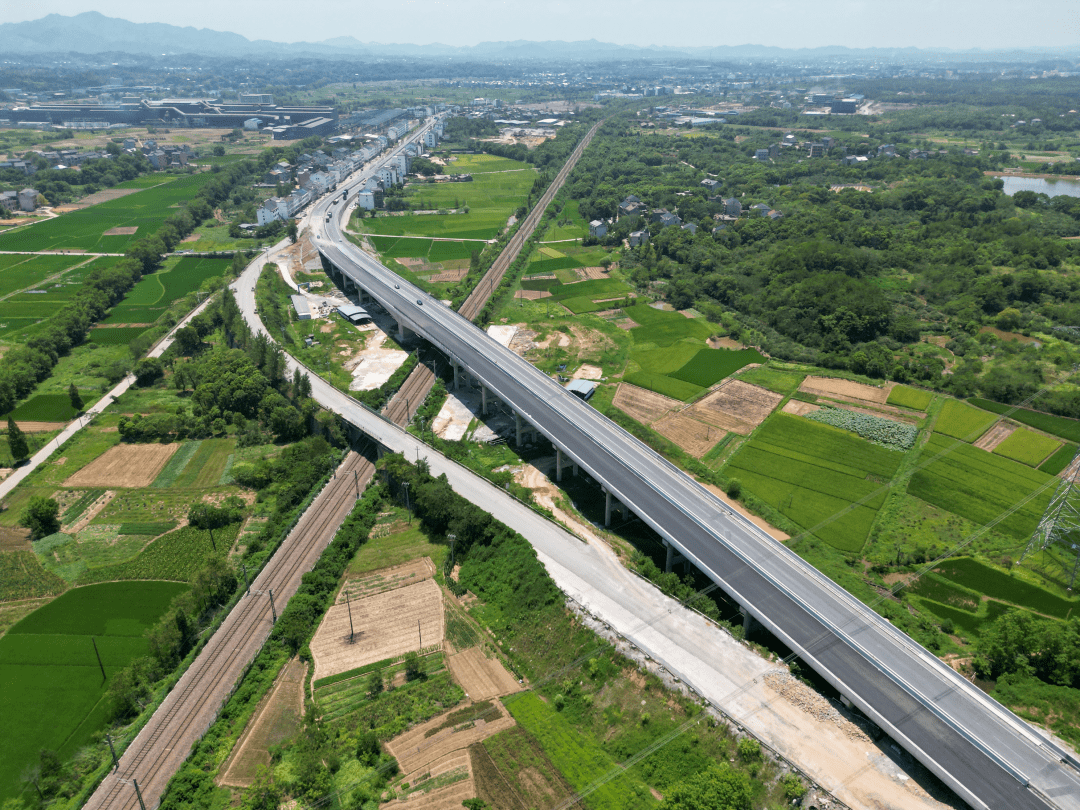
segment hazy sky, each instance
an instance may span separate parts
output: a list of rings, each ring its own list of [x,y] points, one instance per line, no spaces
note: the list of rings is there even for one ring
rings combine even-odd
[[[318,41],[347,34],[369,42],[468,45],[494,40],[591,40],[642,45],[725,45],[756,44],[796,47],[817,46],[995,48],[1080,45],[1080,3],[1075,0],[1044,0],[1032,6],[1009,0],[912,0],[892,4],[879,0],[575,0],[321,0],[317,2],[229,0],[94,0],[0,0],[0,22],[24,21],[55,13],[70,15],[92,10],[137,22],[158,22],[236,32],[249,38],[282,41]]]

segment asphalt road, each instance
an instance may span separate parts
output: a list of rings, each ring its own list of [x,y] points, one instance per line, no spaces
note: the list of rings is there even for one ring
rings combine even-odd
[[[498,396],[539,429],[682,552],[901,744],[974,806],[1020,808],[1080,808],[1080,772],[1061,761],[1064,753],[869,609],[719,501],[682,472],[454,312],[401,279],[342,238],[337,218],[325,219],[326,201],[316,204],[311,217],[320,251],[410,328],[465,365]],[[378,418],[347,402],[344,394],[318,391],[316,396],[369,433]]]

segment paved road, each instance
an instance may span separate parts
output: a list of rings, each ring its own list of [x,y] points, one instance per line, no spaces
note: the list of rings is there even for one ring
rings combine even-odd
[[[678,469],[452,311],[407,283],[343,239],[336,219],[325,220],[326,202],[315,205],[312,218],[320,251],[406,325],[463,364],[489,388],[547,436],[722,587],[893,737],[975,807],[1044,808],[1051,802],[1061,808],[1080,808],[1080,772],[1062,763],[1063,753],[880,617],[719,501]],[[369,417],[356,413],[356,424],[371,428]]]

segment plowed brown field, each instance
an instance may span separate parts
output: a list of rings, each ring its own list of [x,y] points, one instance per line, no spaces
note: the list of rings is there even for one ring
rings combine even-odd
[[[677,409],[683,406],[678,400],[626,383],[620,383],[613,400],[613,404],[635,419],[646,424],[651,424]]]
[[[421,582],[353,601],[351,605],[335,604],[326,614],[310,645],[315,665],[314,679],[316,680],[389,658],[399,657],[407,652],[442,644],[444,636],[442,595],[438,585],[431,578]],[[350,606],[355,633],[354,642],[350,643]]]
[[[782,399],[781,395],[755,385],[738,380],[731,380],[688,409],[686,413],[696,419],[722,429],[742,435],[748,435],[765,420]]]
[[[488,658],[480,647],[472,647],[462,652],[448,657],[447,664],[454,678],[466,692],[471,700],[481,700],[518,691],[522,688],[497,658]]]
[[[149,486],[179,447],[179,443],[166,444],[123,444],[114,446],[92,462],[74,474],[63,484],[67,487],[83,487],[136,488]]]
[[[395,567],[382,569],[364,576],[347,580],[337,598],[336,603],[341,604],[346,602],[346,593],[349,599],[354,600],[416,584],[433,577],[435,573],[435,567],[430,558],[424,557]]]
[[[804,392],[827,396],[853,399],[882,405],[886,404],[893,383],[889,383],[880,388],[847,380],[814,376],[808,376],[800,386],[799,390]]]
[[[396,759],[403,772],[411,774],[452,752],[464,749],[475,743],[516,724],[499,702],[495,702],[492,709],[488,709],[482,717],[476,719],[471,723],[462,723],[467,729],[460,726],[444,728],[429,736],[428,732],[441,726],[444,722],[447,712],[419,725],[386,743],[386,748]]]

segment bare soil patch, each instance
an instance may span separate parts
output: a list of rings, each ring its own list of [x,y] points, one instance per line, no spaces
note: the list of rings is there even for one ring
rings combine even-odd
[[[765,675],[763,680],[769,687],[787,700],[819,721],[830,723],[836,726],[850,739],[857,742],[872,743],[871,738],[857,725],[846,718],[826,699],[786,671],[774,671]]]
[[[429,736],[429,732],[440,728],[446,721],[449,712],[440,715],[403,733],[396,738],[386,743],[386,748],[397,760],[402,771],[408,775],[452,752],[463,749],[516,724],[498,701],[494,701],[492,707],[483,711],[482,716],[464,721],[458,725],[439,730]],[[451,711],[461,712],[460,707]]]
[[[71,205],[64,207],[73,210],[87,207],[119,198],[135,193],[141,189],[132,188],[130,189],[110,189],[99,191],[84,198]]]
[[[428,280],[434,283],[455,283],[461,281],[468,273],[468,268],[461,269],[448,269],[430,277]]]
[[[389,658],[396,658],[408,652],[441,645],[444,638],[444,616],[441,590],[433,580],[428,579],[421,582],[363,598],[349,604],[337,604],[330,608],[310,644],[315,665],[314,679],[316,680]],[[355,639],[350,643],[350,608]]]
[[[652,425],[653,429],[675,442],[678,446],[697,458],[700,458],[725,435],[725,430],[693,419],[682,413],[667,416]]]
[[[687,413],[697,419],[722,429],[743,435],[748,435],[763,422],[783,398],[780,394],[772,392],[764,388],[738,380],[730,380],[689,408]]]
[[[880,388],[843,379],[808,376],[798,390],[808,393],[854,399],[881,405],[885,405],[894,383],[889,383]]]
[[[245,728],[219,778],[219,784],[237,787],[246,787],[252,783],[260,766],[270,767],[271,761],[269,749],[299,731],[301,717],[303,684],[306,667],[299,659],[292,659],[282,669],[271,692],[265,697]]]
[[[812,403],[804,402],[799,400],[791,399],[786,403],[782,409],[783,413],[800,416],[815,412],[821,407]]]
[[[471,700],[482,700],[519,691],[522,687],[497,658],[488,658],[480,647],[473,647],[461,652],[447,657],[447,664],[454,678],[466,692]]]
[[[61,422],[28,421],[18,420],[17,424],[22,431],[29,433],[37,433],[57,431],[61,430],[65,427],[67,423]]]
[[[682,403],[674,399],[624,382],[619,385],[612,403],[633,418],[645,424],[651,424],[680,408]]]
[[[739,350],[746,348],[746,345],[729,337],[715,337],[709,339],[708,343],[711,348],[719,348]]]
[[[0,552],[9,551],[32,550],[32,545],[30,539],[31,534],[28,529],[12,527],[6,527],[0,526]]]
[[[121,236],[132,235],[136,233],[138,229],[138,226],[119,226],[108,230],[103,233],[104,236]]]
[[[435,565],[429,557],[423,557],[398,566],[383,569],[360,577],[348,579],[338,595],[335,603],[340,604],[346,602],[346,593],[349,599],[354,600],[412,585],[433,577],[435,573]]]
[[[519,290],[515,292],[515,298],[529,300],[538,300],[544,298],[551,297],[550,291],[544,290]]]
[[[116,445],[74,474],[63,484],[67,487],[101,487],[134,488],[149,486],[179,447],[179,443],[155,444]]]
[[[609,277],[608,271],[604,268],[600,267],[587,267],[581,268],[581,272],[585,275],[586,279],[591,280],[605,279]]]
[[[601,368],[597,366],[588,364],[583,364],[573,374],[572,379],[598,380],[603,376],[603,372]]]

